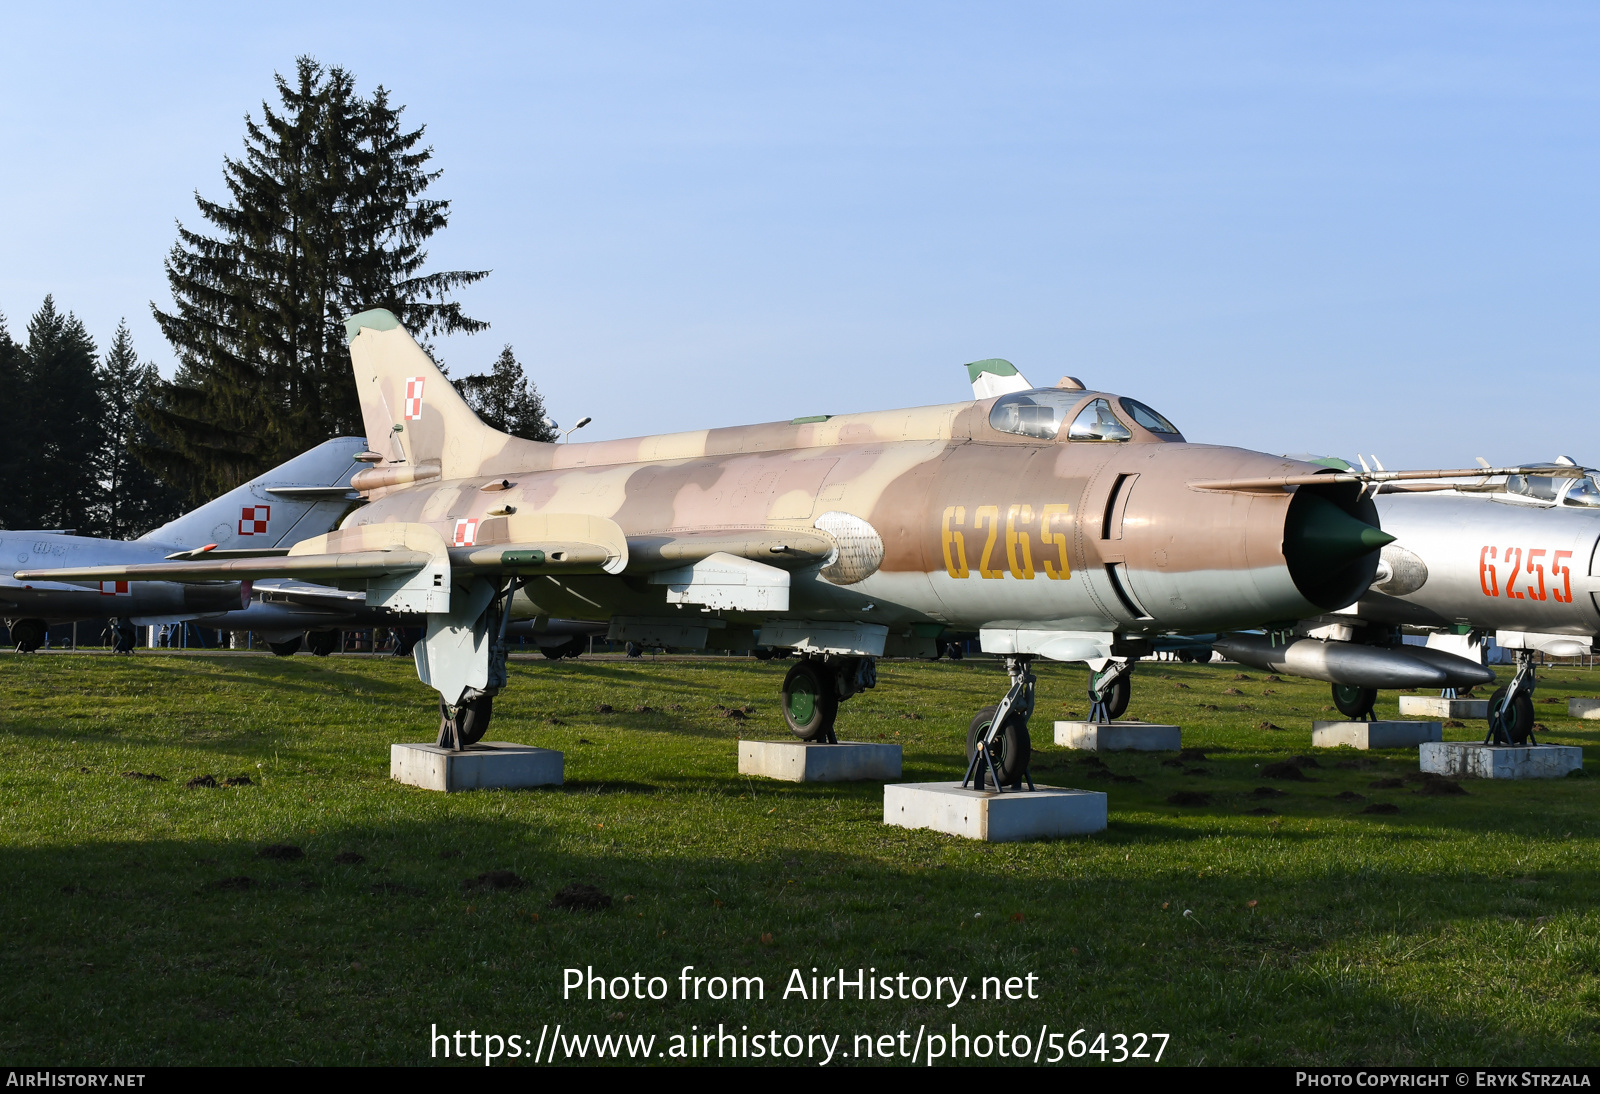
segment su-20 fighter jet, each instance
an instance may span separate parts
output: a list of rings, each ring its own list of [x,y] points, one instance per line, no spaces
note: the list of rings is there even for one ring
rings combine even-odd
[[[765,647],[798,653],[781,689],[784,719],[801,739],[831,739],[839,702],[875,684],[874,657],[929,652],[945,628],[979,632],[983,650],[1003,656],[1012,684],[999,705],[978,712],[969,731],[969,762],[985,761],[997,784],[1016,785],[1027,769],[1034,657],[1089,663],[1092,694],[1103,712],[1105,691],[1162,632],[1212,632],[1322,614],[1354,602],[1373,580],[1385,542],[1364,477],[1257,452],[1189,443],[1166,418],[1142,403],[1065,380],[1055,388],[1031,388],[999,361],[972,366],[974,383],[1019,387],[968,402],[587,443],[547,444],[517,439],[484,426],[390,312],[375,309],[346,323],[373,464],[353,481],[370,500],[335,531],[298,544],[281,558],[182,561],[74,571],[77,580],[293,578],[365,588],[368,603],[427,615],[427,632],[414,651],[420,678],[440,693],[441,743],[461,748],[482,737],[506,677],[505,628],[512,616],[606,620],[611,638],[678,646]]]
[[[113,618],[118,649],[131,649],[134,625],[184,621],[230,610],[229,623],[236,629],[270,629],[273,622],[297,638],[306,621],[290,626],[267,606],[252,603],[250,584],[231,581],[206,584],[153,583],[106,579],[89,588],[61,581],[55,571],[86,566],[154,562],[208,545],[207,558],[287,552],[289,545],[332,528],[360,497],[350,489],[350,477],[363,466],[353,458],[367,446],[360,438],[336,437],[132,542],[31,531],[0,531],[0,556],[15,566],[26,566],[33,576],[26,580],[0,578],[0,608],[17,648],[28,653],[42,646],[48,624]]]
[[[1552,463],[1527,465],[1520,474],[1490,475],[1473,484],[1419,483],[1384,485],[1376,501],[1384,528],[1398,539],[1382,549],[1377,576],[1369,591],[1345,609],[1299,622],[1292,634],[1273,639],[1249,635],[1226,635],[1214,645],[1224,656],[1275,671],[1332,681],[1335,702],[1348,717],[1369,717],[1379,688],[1438,687],[1446,692],[1491,682],[1495,675],[1482,665],[1482,640],[1492,634],[1501,647],[1515,651],[1518,667],[1512,681],[1494,692],[1490,702],[1489,740],[1518,745],[1529,740],[1533,723],[1534,655],[1581,656],[1590,652],[1600,625],[1600,486],[1593,472],[1562,456]],[[1426,647],[1401,644],[1402,631],[1428,635]]]

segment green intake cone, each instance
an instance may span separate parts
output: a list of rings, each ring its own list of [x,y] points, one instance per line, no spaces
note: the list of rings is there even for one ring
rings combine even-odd
[[[1294,500],[1285,529],[1284,552],[1286,558],[1295,559],[1314,571],[1326,572],[1343,568],[1357,559],[1394,541],[1395,537],[1351,515],[1324,497],[1314,494],[1304,494]]]

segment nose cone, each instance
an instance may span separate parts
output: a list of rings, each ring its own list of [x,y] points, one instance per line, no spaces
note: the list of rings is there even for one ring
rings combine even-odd
[[[1347,512],[1326,498],[1315,494],[1308,494],[1292,506],[1284,530],[1284,554],[1317,571],[1331,571],[1341,569],[1394,541],[1395,537]]]

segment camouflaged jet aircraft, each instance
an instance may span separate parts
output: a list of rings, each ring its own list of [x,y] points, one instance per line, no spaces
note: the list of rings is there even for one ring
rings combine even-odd
[[[298,544],[283,558],[197,560],[73,570],[74,579],[207,581],[278,576],[364,589],[368,604],[427,615],[427,632],[414,651],[420,679],[439,692],[442,744],[461,748],[482,737],[506,677],[505,629],[512,616],[605,620],[612,639],[683,647],[788,649],[799,655],[781,686],[783,717],[799,738],[831,740],[839,703],[875,683],[875,657],[930,653],[945,630],[978,631],[983,650],[1004,657],[1012,685],[999,705],[978,712],[969,731],[969,759],[981,744],[997,781],[1014,785],[1027,768],[1035,657],[1089,663],[1098,715],[1156,634],[1212,632],[1316,615],[1353,603],[1373,580],[1384,543],[1365,477],[1242,449],[1188,443],[1175,426],[1148,405],[1064,378],[1055,388],[1033,388],[1004,361],[969,366],[977,401],[586,443],[548,444],[514,438],[484,426],[391,313],[375,309],[346,321],[370,451],[352,485],[370,499],[335,531]]]

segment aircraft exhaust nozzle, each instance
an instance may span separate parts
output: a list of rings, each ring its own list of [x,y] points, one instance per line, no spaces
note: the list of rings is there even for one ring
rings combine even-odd
[[[1307,600],[1329,612],[1348,606],[1366,592],[1377,575],[1381,549],[1396,538],[1380,529],[1376,506],[1357,490],[1303,486],[1297,490],[1284,518],[1282,552],[1293,581]]]
[[[1443,651],[1417,647],[1384,647],[1300,637],[1276,646],[1265,635],[1233,634],[1220,637],[1212,647],[1225,658],[1269,671],[1353,686],[1382,689],[1467,687],[1491,682],[1495,677],[1490,670],[1467,659]]]
[[[1339,569],[1394,541],[1395,537],[1349,513],[1322,495],[1309,493],[1292,507],[1285,528],[1285,555],[1311,567],[1324,570]]]

